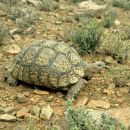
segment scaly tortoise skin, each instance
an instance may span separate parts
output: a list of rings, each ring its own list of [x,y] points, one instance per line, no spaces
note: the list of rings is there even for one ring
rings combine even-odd
[[[23,48],[19,54],[18,54],[14,60],[14,62],[9,69],[9,72],[8,83],[14,85],[18,80],[23,81],[27,83],[43,86],[46,86],[53,89],[61,89],[70,91],[67,97],[71,98],[75,97],[79,90],[84,86],[85,80],[81,79],[88,74],[85,73],[90,72],[91,74],[91,71],[93,72],[93,65],[95,65],[96,63],[96,68],[100,69],[104,67],[105,66],[103,62],[99,61],[100,62],[95,63],[91,64],[86,64],[81,58],[75,49],[66,44],[62,42],[58,42],[51,40],[47,40],[45,41],[40,41],[36,44],[34,44],[28,47]],[[73,83],[75,87],[70,88]],[[90,66],[92,66],[92,70],[90,68]],[[89,71],[86,72],[87,68]],[[97,63],[98,63],[98,67],[97,64]]]

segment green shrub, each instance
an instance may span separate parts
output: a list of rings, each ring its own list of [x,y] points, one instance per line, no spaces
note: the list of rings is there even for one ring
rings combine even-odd
[[[130,70],[126,68],[121,68],[111,67],[110,66],[109,71],[110,76],[115,84],[116,87],[125,87],[130,79]]]
[[[107,28],[108,28],[112,26],[114,22],[116,17],[116,13],[112,11],[111,11],[107,13],[109,14],[104,17],[102,22],[104,27]]]
[[[93,18],[97,16],[97,12],[92,10],[89,10],[85,12],[80,14],[77,14],[74,16],[76,21],[81,21],[81,22],[86,20],[87,21],[89,19]]]
[[[108,1],[106,0],[91,0],[94,2],[98,4],[99,5],[104,4]]]
[[[82,107],[75,109],[72,107],[72,102],[70,99],[67,104],[67,117],[70,129],[71,130],[118,130],[118,129],[122,130],[126,130],[126,129],[123,125],[118,122],[113,118],[111,117],[106,113],[102,112],[101,115],[101,121],[94,120],[90,114],[90,111],[86,109],[84,108],[86,107]]]
[[[116,34],[112,33],[114,34],[110,34],[104,37],[102,43],[101,47],[105,52],[106,54],[110,55],[119,62],[122,63],[127,59],[129,58],[130,45],[129,45],[127,41],[123,40],[125,36],[121,33],[114,33]]]
[[[13,7],[15,8],[11,8],[11,12],[9,17],[13,20],[17,20],[16,19],[21,17],[25,15],[23,11],[19,8],[17,7]]]
[[[130,2],[127,1],[129,0],[113,0],[112,3],[113,6],[116,7],[123,8],[127,10],[130,10]]]
[[[23,34],[27,29],[28,28],[32,25],[34,25],[37,19],[38,19],[38,15],[35,10],[34,10],[31,8],[26,8],[26,9],[23,13],[19,19],[19,21],[17,22],[19,30],[19,33]]]
[[[68,35],[66,34],[68,39],[75,43],[76,47],[80,54],[81,53],[94,52],[96,49],[100,44],[102,32],[102,28],[101,28],[100,24],[94,21],[90,21],[86,24],[83,24],[79,27],[73,29],[69,31]]]
[[[78,3],[76,2],[86,1],[84,0],[69,0],[73,3]]]
[[[8,34],[9,36],[9,31],[7,27],[6,27],[1,24],[0,25],[0,45],[4,44],[4,42],[7,38]]]
[[[39,4],[39,8],[40,10],[49,11],[53,11],[59,8],[59,4],[55,1],[51,0],[39,0],[42,2]]]

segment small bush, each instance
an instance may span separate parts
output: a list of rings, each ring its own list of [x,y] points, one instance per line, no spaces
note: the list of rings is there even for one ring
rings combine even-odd
[[[8,28],[4,26],[1,24],[0,25],[0,45],[4,44],[4,42],[9,34],[9,32]]]
[[[101,28],[100,24],[94,21],[90,21],[86,24],[83,24],[79,27],[73,29],[69,31],[68,35],[66,34],[68,39],[75,43],[76,47],[80,54],[81,53],[94,52],[96,49],[100,44],[102,32],[102,28]]]
[[[89,110],[88,110],[83,107],[75,109],[72,106],[72,102],[73,101],[69,100],[67,106],[67,117],[70,129],[71,130],[117,130],[119,128],[121,130],[126,130],[126,128],[121,124],[111,117],[106,113],[101,112],[101,121],[97,120],[94,120],[90,114]]]
[[[51,0],[40,0],[41,2],[39,6],[40,11],[41,10],[48,11],[53,11],[59,8],[59,4],[55,1]]]
[[[116,87],[125,87],[130,79],[130,70],[125,68],[121,68],[111,67],[110,66],[109,71],[110,76],[115,84]]]
[[[94,2],[98,4],[99,5],[104,4],[108,1],[106,0],[91,0]]]
[[[122,63],[127,59],[129,58],[130,44],[129,46],[128,42],[123,40],[125,36],[121,33],[116,33],[114,34],[110,34],[103,39],[101,47],[102,47],[106,54],[110,55],[120,63]]]
[[[111,27],[113,24],[116,17],[116,13],[112,11],[111,11],[107,13],[109,14],[104,17],[102,22],[104,27],[107,28]]]
[[[38,18],[36,11],[31,8],[27,8],[24,12],[23,10],[23,14],[19,19],[18,23],[17,23],[20,30],[19,32],[21,33],[25,32],[27,28],[28,28],[32,25],[35,24],[35,23]]]
[[[16,20],[16,19],[21,17],[25,15],[24,13],[20,8],[14,7],[15,8],[11,8],[11,12],[9,18],[10,16],[11,20]]]
[[[81,21],[81,22],[86,20],[87,21],[89,19],[93,18],[97,16],[97,12],[92,10],[87,10],[89,11],[79,14],[77,14],[74,16],[76,21]]]
[[[127,10],[130,10],[130,2],[127,1],[129,0],[113,0],[112,3],[113,6],[116,7],[123,8]]]
[[[69,0],[73,3],[78,3],[76,2],[86,1],[84,0]]]

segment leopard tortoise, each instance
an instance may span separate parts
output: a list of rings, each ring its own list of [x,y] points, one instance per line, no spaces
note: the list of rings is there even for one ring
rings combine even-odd
[[[86,80],[84,79],[83,78],[92,73],[102,70],[105,66],[104,62],[100,61],[99,61],[95,63],[89,64],[81,59],[76,50],[68,45],[62,42],[57,42],[53,40],[42,40],[44,41],[39,41],[39,42],[28,47],[23,48],[19,54],[15,57],[14,61],[8,70],[8,74],[7,81],[10,85],[15,86],[19,82],[17,81],[22,81],[26,83],[42,86],[44,86],[53,89],[60,89],[67,90],[68,92],[66,97],[69,98],[74,98],[81,89],[85,86]]]

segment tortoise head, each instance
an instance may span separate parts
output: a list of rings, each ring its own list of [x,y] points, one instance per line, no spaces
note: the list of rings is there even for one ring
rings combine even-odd
[[[102,71],[105,67],[105,63],[101,61],[97,61],[97,62],[89,64],[84,62],[85,64],[84,70],[85,72],[85,76],[84,74],[85,78],[87,76],[93,75],[91,74],[96,73]]]

